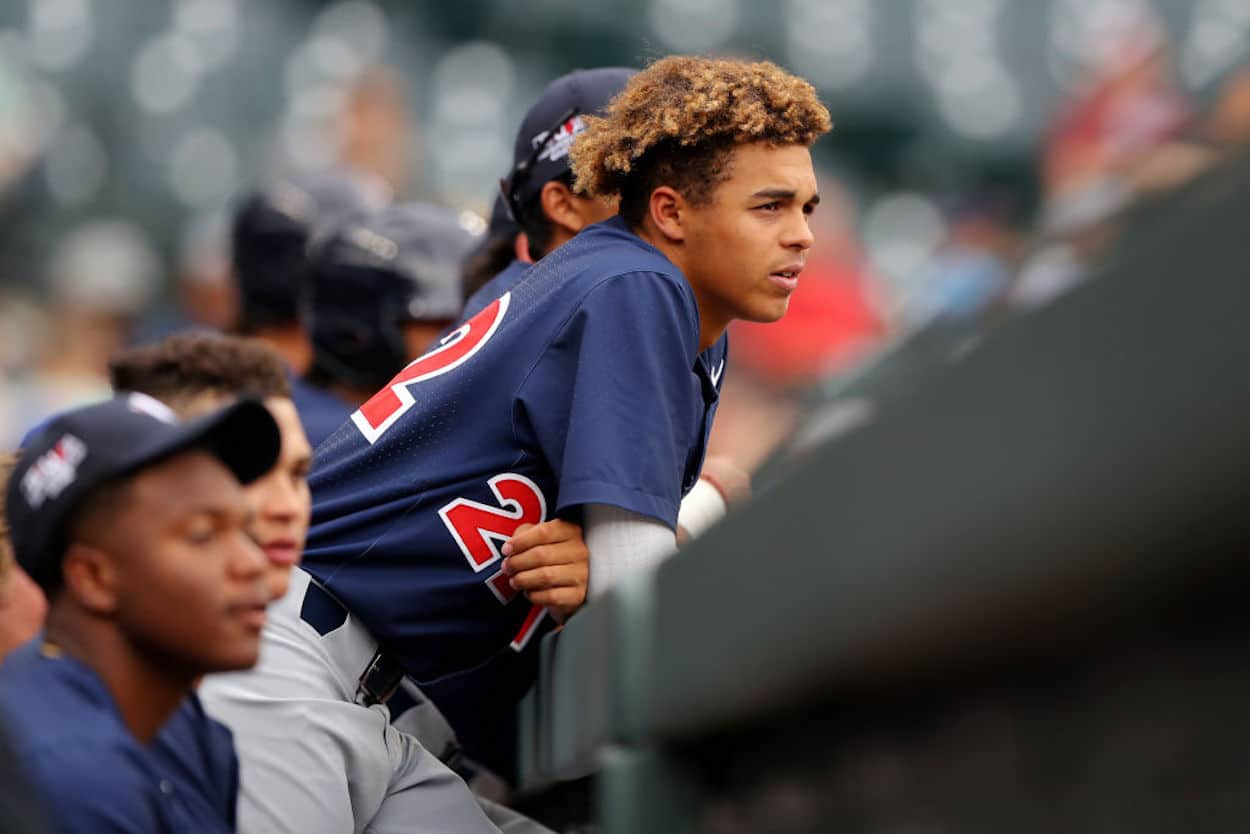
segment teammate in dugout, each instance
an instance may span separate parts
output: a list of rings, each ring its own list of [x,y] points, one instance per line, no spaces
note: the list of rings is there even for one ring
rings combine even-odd
[[[16,562],[9,539],[8,522],[0,506],[0,662],[10,652],[31,639],[42,629],[47,607],[47,601],[42,591]],[[10,475],[20,456],[17,452],[0,452],[0,504],[3,503]]]
[[[312,174],[281,178],[242,194],[231,219],[232,264],[239,291],[240,309],[239,333],[264,343],[282,356],[292,375],[292,396],[308,437],[324,437],[334,430],[352,408],[338,397],[302,379],[312,359],[312,347],[300,315],[300,296],[306,277],[308,247],[316,238],[346,219],[375,212],[391,202],[390,188],[379,180],[342,171],[329,170]]]
[[[386,736],[348,712],[382,714],[404,673],[414,678],[453,724],[469,756],[501,773],[512,774],[515,755],[515,706],[535,678],[538,638],[581,602],[575,590],[551,586],[551,571],[532,567],[542,548],[516,556],[504,542],[519,525],[555,516],[584,521],[592,590],[607,590],[628,573],[654,566],[674,551],[679,503],[698,477],[717,398],[716,374],[706,357],[733,318],[772,322],[783,316],[812,241],[807,218],[819,200],[809,147],[831,124],[811,85],[767,63],[675,57],[656,62],[631,79],[602,119],[589,117],[571,152],[579,190],[598,198],[620,197],[620,216],[592,226],[532,267],[519,282],[365,403],[323,446],[313,472],[314,517],[304,567],[293,579],[293,603],[272,612],[262,665],[213,693],[210,708],[231,715],[236,734],[255,732],[305,778],[298,801],[286,801],[288,831],[404,831],[433,811],[408,791],[409,755],[386,747]],[[471,830],[444,818],[436,830]]]
[[[637,71],[629,68],[610,67],[575,71],[552,81],[526,113],[516,135],[512,169],[500,182],[501,200],[521,230],[515,241],[515,257],[496,275],[469,296],[459,321],[466,321],[504,293],[512,289],[532,263],[545,257],[585,228],[617,214],[617,198],[591,197],[575,189],[568,154],[576,137],[586,128],[585,116],[601,113]]]
[[[207,718],[191,690],[196,677],[207,673],[249,667],[256,661],[267,600],[264,555],[247,534],[250,515],[242,487],[271,468],[279,450],[278,428],[263,406],[249,401],[182,425],[166,406],[141,393],[70,411],[53,419],[26,442],[5,499],[16,558],[46,593],[50,603],[45,633],[11,654],[0,668],[0,711],[22,763],[61,832],[230,832],[238,769],[227,731]],[[160,728],[190,696],[187,731],[201,758],[195,762],[198,779],[211,788],[207,795],[186,795],[168,779],[146,750]]]
[[[396,204],[340,224],[313,242],[306,257],[302,296],[303,321],[313,347],[312,363],[302,382],[322,392],[318,399],[302,396],[300,414],[309,430],[309,440],[315,448],[347,420],[356,409],[409,362],[425,353],[442,331],[457,320],[462,308],[458,268],[479,238],[458,211],[432,204],[414,203]]]
[[[511,215],[501,192],[493,202],[486,232],[476,249],[464,260],[460,279],[462,295],[467,300],[471,298],[486,284],[526,252],[527,243],[525,236]],[[530,261],[527,253],[524,261]],[[493,296],[485,301],[493,300]]]

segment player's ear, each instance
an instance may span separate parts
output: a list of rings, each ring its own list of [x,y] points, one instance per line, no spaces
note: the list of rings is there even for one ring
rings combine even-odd
[[[569,236],[576,235],[586,225],[573,198],[572,190],[561,180],[551,180],[544,184],[540,196],[543,211],[548,220],[565,230]]]
[[[64,591],[74,599],[78,605],[95,614],[106,615],[114,612],[118,605],[118,573],[116,564],[110,555],[101,549],[85,543],[72,543],[67,547],[62,564]]]
[[[683,222],[687,205],[682,195],[670,186],[658,186],[650,195],[648,207],[651,221],[662,235],[673,242],[682,242],[686,238]]]

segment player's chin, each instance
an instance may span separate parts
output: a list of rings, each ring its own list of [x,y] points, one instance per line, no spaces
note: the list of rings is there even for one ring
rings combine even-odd
[[[248,669],[254,666],[259,658],[261,647],[264,620],[250,609],[241,616],[231,616],[220,631],[212,659],[217,671],[232,671]]]
[[[259,659],[261,642],[259,634],[237,635],[233,636],[228,643],[223,643],[213,657],[206,665],[213,667],[208,671],[221,672],[246,670],[255,666]]]
[[[783,318],[788,309],[790,298],[789,294],[782,296],[770,293],[752,299],[752,303],[739,318],[756,323],[770,323],[778,321]]]
[[[266,570],[266,585],[269,595],[270,601],[276,601],[284,597],[289,589],[292,570],[292,565],[276,565],[271,563]]]

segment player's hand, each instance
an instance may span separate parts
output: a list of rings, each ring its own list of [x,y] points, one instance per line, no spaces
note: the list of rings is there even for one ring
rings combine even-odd
[[[723,456],[710,456],[705,458],[700,475],[701,479],[706,480],[713,485],[730,506],[741,503],[751,498],[751,486],[750,475],[730,458]]]
[[[589,551],[585,543],[581,526],[564,520],[554,519],[538,525],[521,525],[503,548],[504,557],[503,569],[511,578],[512,587],[523,592],[532,603],[546,607],[558,621],[563,622],[584,604],[587,594],[589,575]]]

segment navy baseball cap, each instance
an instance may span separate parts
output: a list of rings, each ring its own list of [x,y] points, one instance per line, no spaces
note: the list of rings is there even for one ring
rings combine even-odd
[[[265,405],[247,399],[193,421],[180,423],[168,406],[144,394],[130,393],[99,403],[72,410],[54,417],[24,445],[9,482],[5,501],[12,543],[18,563],[46,592],[60,586],[60,567],[72,516],[84,498],[103,483],[132,473],[193,447],[213,454],[245,485],[269,471],[277,461],[281,441],[278,427]]]
[[[551,82],[527,112],[516,135],[512,170],[501,182],[501,190],[513,217],[520,222],[527,207],[540,193],[546,183],[571,172],[568,156],[574,137],[584,129],[583,114],[599,115],[637,71],[631,68],[609,67],[574,71]]]

